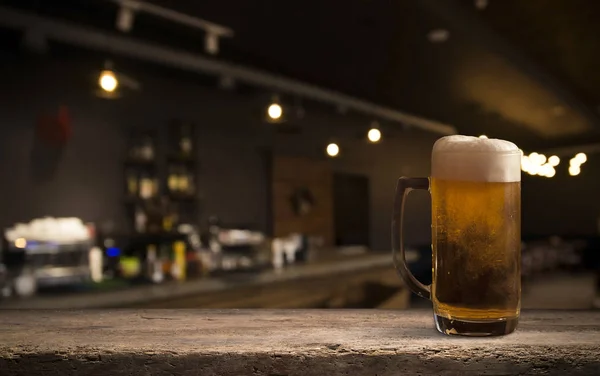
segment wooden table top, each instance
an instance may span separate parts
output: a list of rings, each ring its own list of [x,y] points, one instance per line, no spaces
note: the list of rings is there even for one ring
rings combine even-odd
[[[527,311],[523,313],[517,331],[507,336],[486,338],[447,337],[436,332],[433,325],[432,312],[428,310],[391,311],[381,310],[126,310],[36,311],[0,310],[0,374],[88,374],[111,375],[134,374],[246,375],[328,375],[473,374],[511,375],[516,374],[600,374],[600,312],[582,311]]]

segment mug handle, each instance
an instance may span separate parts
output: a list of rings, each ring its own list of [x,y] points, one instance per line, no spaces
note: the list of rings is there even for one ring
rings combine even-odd
[[[394,201],[392,223],[392,253],[394,265],[400,276],[414,293],[426,299],[431,299],[431,285],[425,286],[415,278],[406,265],[403,235],[403,225],[405,201],[410,191],[417,189],[425,190],[429,190],[429,178],[415,178],[401,177],[398,181]]]

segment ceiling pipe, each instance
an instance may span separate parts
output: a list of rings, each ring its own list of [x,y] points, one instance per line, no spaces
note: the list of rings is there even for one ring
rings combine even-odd
[[[6,7],[0,7],[0,26],[22,30],[26,30],[34,26],[49,39],[72,45],[146,61],[178,69],[219,76],[227,75],[238,81],[265,88],[270,91],[290,94],[348,109],[379,119],[399,123],[435,133],[445,135],[458,133],[456,128],[450,125],[405,113],[358,99],[333,91],[284,77],[230,63],[207,58],[201,55],[176,50],[126,37],[63,22]]]

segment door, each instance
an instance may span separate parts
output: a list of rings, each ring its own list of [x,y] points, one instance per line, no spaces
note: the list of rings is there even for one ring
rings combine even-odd
[[[339,173],[334,174],[333,190],[335,242],[337,246],[349,246],[360,245],[369,246],[370,242],[370,220],[369,203],[370,199],[369,188],[369,181],[368,177],[362,175]]]

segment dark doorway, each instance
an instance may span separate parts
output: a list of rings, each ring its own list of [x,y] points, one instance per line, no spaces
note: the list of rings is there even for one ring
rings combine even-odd
[[[369,202],[370,198],[369,189],[369,180],[366,176],[351,174],[335,173],[334,178],[333,191],[334,205],[335,242],[337,246],[363,245],[368,247],[370,243],[369,234]]]

